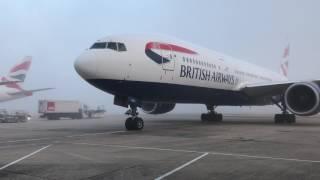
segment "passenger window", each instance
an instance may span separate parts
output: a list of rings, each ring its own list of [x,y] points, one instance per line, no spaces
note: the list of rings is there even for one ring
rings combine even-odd
[[[117,45],[117,43],[113,42],[109,42],[107,48],[110,49],[117,51],[118,50]]]
[[[98,43],[94,43],[90,48],[91,49],[105,49],[106,48],[106,44],[108,43],[104,42],[96,42]]]
[[[123,51],[127,51],[126,46],[122,43],[118,43],[118,51],[122,52]]]

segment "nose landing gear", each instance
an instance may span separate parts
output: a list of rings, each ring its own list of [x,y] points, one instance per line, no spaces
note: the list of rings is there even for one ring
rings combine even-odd
[[[130,117],[126,119],[125,126],[127,130],[142,130],[144,126],[144,122],[142,118],[138,117],[137,106],[133,105],[130,105],[130,109],[124,114],[131,116]]]

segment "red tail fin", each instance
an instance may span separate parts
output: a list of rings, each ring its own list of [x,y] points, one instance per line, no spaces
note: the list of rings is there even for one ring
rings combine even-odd
[[[290,45],[288,44],[289,45],[285,48],[282,58],[282,60],[280,68],[280,72],[283,76],[288,77],[289,65],[289,61],[290,49]]]
[[[24,81],[26,77],[26,75],[31,65],[32,57],[30,56],[26,56],[21,63],[20,63],[16,65],[12,68],[11,68],[7,77],[7,79],[15,81]]]

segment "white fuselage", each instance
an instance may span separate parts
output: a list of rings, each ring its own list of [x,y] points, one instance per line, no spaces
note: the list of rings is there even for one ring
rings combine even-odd
[[[19,93],[17,92],[21,92],[17,89],[4,86],[0,86],[0,102],[4,102],[17,99],[25,97],[29,96],[28,95]]]
[[[75,64],[76,71],[87,81],[98,79],[113,80],[129,82],[138,82],[174,85],[207,89],[213,89],[237,92],[248,84],[287,80],[279,74],[257,66],[216,52],[181,41],[170,38],[158,36],[134,36],[126,35],[124,36],[111,36],[97,41],[100,42],[120,42],[126,45],[126,51],[121,52],[106,48],[92,48],[85,51],[77,60]],[[161,56],[163,62],[156,62],[157,56]],[[110,91],[105,90],[114,94],[114,90]]]

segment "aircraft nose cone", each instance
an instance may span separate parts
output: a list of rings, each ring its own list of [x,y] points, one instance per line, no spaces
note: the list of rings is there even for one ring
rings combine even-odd
[[[74,64],[74,67],[76,71],[82,78],[87,79],[93,79],[96,75],[96,67],[97,67],[95,58],[93,54],[85,53],[81,54],[76,60]]]

